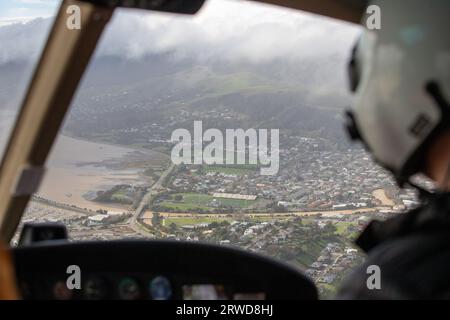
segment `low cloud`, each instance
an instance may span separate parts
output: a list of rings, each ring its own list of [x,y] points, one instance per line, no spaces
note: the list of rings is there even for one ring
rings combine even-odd
[[[5,26],[0,28],[0,65],[11,62],[16,62],[20,63],[25,62],[35,61],[43,47],[47,35],[51,25],[50,19],[38,18],[25,23],[20,22]]]
[[[104,35],[96,52],[96,56],[115,56],[130,59],[139,59],[147,55],[170,52],[176,57],[196,57],[200,59],[239,60],[254,63],[262,63],[281,58],[295,61],[322,56],[347,57],[349,50],[361,30],[353,25],[292,10],[242,1],[218,0],[209,0],[197,16],[178,16],[134,10],[117,10]],[[26,23],[19,23],[0,28],[0,64],[16,61],[36,59],[42,47],[51,24],[52,19],[37,19]]]

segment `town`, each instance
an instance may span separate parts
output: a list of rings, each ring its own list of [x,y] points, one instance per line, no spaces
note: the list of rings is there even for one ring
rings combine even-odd
[[[418,205],[417,196],[412,189],[399,189],[388,175],[375,165],[362,149],[338,151],[324,139],[290,137],[291,142],[280,149],[281,171],[275,176],[259,175],[258,166],[238,165],[233,166],[219,165],[185,165],[171,166],[158,176],[157,182],[134,193],[142,202],[131,201],[126,211],[91,210],[57,202],[37,196],[33,197],[22,222],[62,222],[67,226],[71,241],[134,238],[152,238],[191,241],[200,241],[236,247],[264,254],[288,263],[301,270],[316,282],[323,298],[331,297],[340,283],[351,269],[363,261],[364,255],[352,242],[372,219],[383,220]],[[113,190],[123,191],[125,187],[121,185]],[[17,234],[14,241],[18,241]]]

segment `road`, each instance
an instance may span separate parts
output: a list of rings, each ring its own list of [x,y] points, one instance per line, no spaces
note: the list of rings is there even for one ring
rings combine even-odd
[[[167,177],[173,170],[175,166],[172,162],[168,169],[162,173],[158,180],[149,188],[147,192],[142,198],[136,210],[135,210],[130,222],[130,227],[137,232],[146,236],[153,237],[153,234],[147,231],[146,230],[139,221],[139,219],[146,209],[152,197],[159,193],[161,188],[162,184]]]

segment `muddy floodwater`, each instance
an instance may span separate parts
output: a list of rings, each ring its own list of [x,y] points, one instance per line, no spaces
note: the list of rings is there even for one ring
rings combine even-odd
[[[394,206],[395,204],[393,200],[388,197],[385,190],[383,189],[378,189],[374,191],[373,192],[373,196],[379,200],[383,206]]]
[[[129,209],[129,206],[93,202],[87,199],[86,195],[91,194],[99,190],[106,190],[117,184],[144,185],[149,184],[149,178],[142,174],[143,170],[142,163],[149,163],[160,162],[165,156],[160,153],[149,150],[138,150],[130,148],[86,141],[60,135],[52,150],[48,160],[46,174],[37,194],[42,197],[62,203],[93,210],[104,209],[111,211],[123,211]],[[142,165],[133,165],[138,163]]]

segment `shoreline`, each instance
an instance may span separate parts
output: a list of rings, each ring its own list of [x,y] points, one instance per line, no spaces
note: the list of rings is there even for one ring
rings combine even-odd
[[[100,210],[117,211],[133,211],[131,206],[112,203],[105,203],[92,201],[85,198],[85,194],[109,189],[119,184],[140,185],[146,186],[151,182],[151,178],[142,174],[144,168],[143,164],[150,166],[160,166],[165,163],[167,156],[160,152],[147,149],[95,142],[63,134],[59,136],[46,164],[47,170],[36,196],[67,205],[94,211]]]
[[[162,152],[153,150],[154,149],[149,149],[142,147],[130,147],[130,145],[119,144],[115,143],[102,141],[94,140],[89,140],[86,138],[76,136],[65,133],[61,133],[60,135],[66,137],[85,142],[90,143],[102,144],[113,147],[117,147],[121,148],[130,149],[130,152],[137,151],[148,152],[160,154],[170,159],[170,155],[166,154]]]

